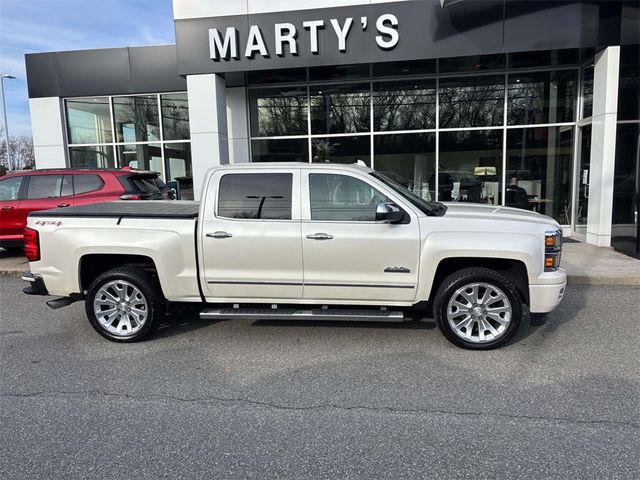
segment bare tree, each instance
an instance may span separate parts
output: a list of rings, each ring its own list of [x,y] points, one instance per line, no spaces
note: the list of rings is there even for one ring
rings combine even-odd
[[[35,168],[35,158],[32,138],[25,136],[11,136],[9,139],[9,143],[11,155],[10,159],[7,158],[6,144],[5,140],[0,142],[0,164],[5,166],[9,170],[15,170],[25,168]]]

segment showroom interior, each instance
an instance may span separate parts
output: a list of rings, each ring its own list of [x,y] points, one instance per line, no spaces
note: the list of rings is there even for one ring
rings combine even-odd
[[[508,0],[369,2],[310,2],[325,8],[293,10],[285,0],[279,14],[266,2],[227,8],[216,2],[174,1],[176,45],[54,52],[26,55],[37,167],[130,167],[160,171],[166,181],[185,186],[183,198],[198,197],[205,170],[215,164],[253,162],[323,162],[360,163],[385,173],[426,200],[469,202],[512,206],[553,216],[571,238],[601,246],[612,246],[630,255],[639,256],[638,221],[640,150],[640,58],[637,2],[560,2],[552,9],[547,2],[529,2],[527,9]],[[243,30],[255,23],[264,34],[266,48],[273,50],[272,26],[282,15],[297,27],[296,44],[284,42],[284,53],[214,60],[209,31],[239,25],[238,44],[244,42]],[[327,26],[318,32],[319,52],[302,52],[310,45],[305,22],[321,17]],[[535,25],[547,19],[551,28],[573,22],[578,26],[543,38]],[[349,32],[343,49],[333,46],[331,18]],[[384,41],[394,37],[382,27],[398,32],[398,45],[390,49],[378,48],[372,39],[377,35]],[[373,25],[387,14],[397,20]],[[421,28],[417,13],[422,13],[428,28]],[[415,23],[403,31],[405,17]],[[356,18],[348,31],[348,18]]]

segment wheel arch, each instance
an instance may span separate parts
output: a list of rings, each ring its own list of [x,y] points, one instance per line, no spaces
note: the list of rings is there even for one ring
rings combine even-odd
[[[148,256],[136,254],[129,254],[110,253],[106,254],[88,254],[84,255],[79,259],[78,272],[80,291],[84,294],[96,278],[107,271],[120,267],[127,267],[138,268],[148,272],[157,278],[162,290],[162,285],[158,273],[157,267],[154,260]]]

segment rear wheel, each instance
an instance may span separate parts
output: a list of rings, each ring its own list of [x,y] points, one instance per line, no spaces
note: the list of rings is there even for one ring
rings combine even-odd
[[[89,288],[85,303],[86,313],[91,324],[95,330],[107,339],[118,342],[134,342],[142,339],[156,328],[165,313],[165,301],[162,295],[159,283],[150,273],[136,268],[123,267],[114,269],[104,273],[94,280]]]
[[[463,348],[479,350],[497,348],[508,342],[517,331],[521,321],[522,311],[522,302],[515,286],[503,275],[493,270],[485,268],[467,268],[454,273],[445,279],[437,291],[434,302],[434,313],[439,327],[448,340]]]

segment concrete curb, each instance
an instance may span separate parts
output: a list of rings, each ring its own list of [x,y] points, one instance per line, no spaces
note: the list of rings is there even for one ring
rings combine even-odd
[[[576,275],[569,275],[568,280],[568,285],[603,285],[640,286],[640,276],[598,276]],[[0,270],[0,277],[10,277],[19,278],[28,268],[21,270]]]

